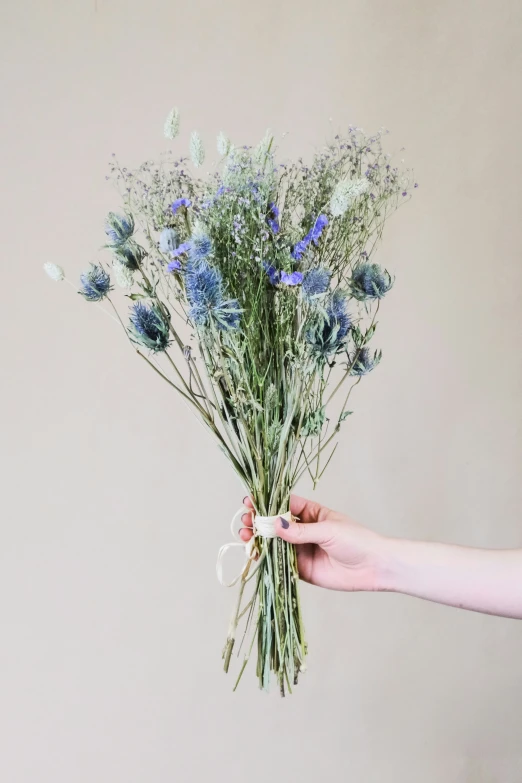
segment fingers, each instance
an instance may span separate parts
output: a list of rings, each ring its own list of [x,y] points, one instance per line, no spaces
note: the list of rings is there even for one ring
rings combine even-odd
[[[303,522],[290,522],[280,517],[276,524],[276,531],[278,536],[290,543],[297,544],[305,544],[309,543],[323,546],[329,543],[332,539],[335,533],[334,524],[332,521],[319,521],[314,524]]]
[[[246,543],[252,538],[253,532],[251,529],[246,528],[253,528],[253,520],[251,512],[245,512],[241,517],[241,523],[242,527],[239,531],[239,535],[242,540]],[[253,504],[250,498],[247,495],[243,500],[243,504],[246,508],[253,509]]]
[[[288,529],[282,528],[280,519],[276,526],[278,535],[285,540],[295,543],[321,543],[320,539],[330,538],[328,531],[325,532],[324,521],[328,516],[329,510],[317,502],[306,499],[293,494],[290,499],[290,510],[293,515],[299,518],[299,522],[292,522]],[[243,541],[248,542],[252,536],[252,530],[246,528],[253,528],[253,513],[247,511],[242,515],[241,520],[242,527],[238,533]],[[247,496],[243,500],[243,505],[248,509],[255,510],[251,498]],[[303,528],[321,526],[321,531],[314,530],[304,531]]]
[[[317,502],[306,499],[296,495],[292,495],[290,499],[290,510],[293,515],[300,518],[299,519],[301,523],[314,523],[324,520],[328,515],[328,509]]]

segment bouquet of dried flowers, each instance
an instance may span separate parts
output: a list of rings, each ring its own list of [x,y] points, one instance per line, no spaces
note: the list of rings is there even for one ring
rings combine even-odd
[[[313,157],[312,162],[276,163],[273,137],[269,132],[256,147],[236,147],[222,132],[216,141],[220,160],[210,175],[201,179],[191,172],[202,167],[206,153],[198,132],[190,135],[190,161],[167,154],[158,163],[148,161],[132,172],[112,161],[110,170],[125,202],[121,214],[109,213],[105,228],[109,263],[94,263],[81,275],[79,292],[87,302],[107,305],[127,341],[148,366],[184,400],[218,444],[253,501],[257,522],[239,582],[238,596],[223,653],[227,672],[241,619],[245,624],[246,651],[238,682],[255,644],[260,688],[267,689],[273,671],[282,694],[292,689],[305,665],[306,649],[295,548],[274,535],[272,520],[288,512],[290,494],[306,472],[316,484],[332,456],[353,388],[380,362],[381,352],[371,348],[380,302],[392,286],[392,276],[372,259],[387,217],[408,197],[414,184],[409,173],[395,166],[382,148],[383,130],[369,137],[353,126]],[[179,113],[175,108],[165,122],[165,136],[173,140],[179,132]],[[44,269],[56,281],[66,279],[62,268],[48,262]],[[112,279],[123,291],[114,297]]]

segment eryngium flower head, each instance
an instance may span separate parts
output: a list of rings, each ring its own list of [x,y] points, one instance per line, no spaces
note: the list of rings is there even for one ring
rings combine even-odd
[[[125,264],[116,257],[113,260],[112,267],[114,275],[114,278],[118,286],[125,288],[131,288],[134,282],[134,278],[133,271]]]
[[[64,280],[65,274],[63,269],[61,266],[48,262],[43,264],[43,268],[47,275],[53,280],[57,282]]]
[[[134,218],[130,215],[119,215],[110,211],[106,219],[105,228],[105,232],[109,240],[110,246],[116,247],[121,245],[127,241],[132,235],[134,231]]]
[[[220,132],[217,138],[217,149],[218,153],[222,156],[226,156],[229,152],[231,147],[231,142],[229,138],[222,132]]]
[[[116,247],[112,248],[115,257],[120,263],[125,265],[129,270],[136,271],[146,255],[146,251],[133,240],[132,239]]]
[[[350,375],[355,376],[361,376],[365,375],[374,369],[380,361],[380,353],[376,353],[372,356],[368,348],[366,347],[362,347],[354,352],[351,358],[348,360],[350,368]]]
[[[169,344],[169,324],[159,307],[153,304],[149,306],[143,303],[138,301],[131,307],[130,325],[129,332],[134,341],[138,343],[154,353],[165,351]]]
[[[346,299],[341,291],[335,291],[331,296],[326,308],[324,315],[316,317],[313,324],[307,332],[307,340],[311,346],[313,352],[324,359],[342,350],[347,336],[352,324],[350,316],[346,311]]]
[[[164,126],[164,134],[166,138],[172,140],[178,135],[179,131],[180,123],[180,119],[179,110],[175,106],[170,112],[166,119]]]
[[[352,295],[357,299],[361,301],[369,299],[381,299],[389,291],[393,284],[391,277],[387,271],[382,269],[378,264],[372,264],[364,262],[355,268],[352,275],[351,285]]]
[[[105,271],[101,265],[91,263],[89,271],[80,275],[81,289],[79,292],[87,301],[98,302],[107,296],[112,288],[109,274]]]
[[[159,247],[162,252],[166,254],[170,254],[174,252],[178,245],[178,239],[177,234],[175,230],[171,228],[164,228],[160,234],[159,243]]]
[[[190,143],[190,155],[193,163],[196,168],[201,167],[204,161],[205,153],[202,141],[198,133],[195,131],[191,134]]]
[[[192,234],[190,242],[190,259],[196,262],[201,262],[212,253],[212,241],[200,223],[195,228]]]
[[[237,300],[224,300],[222,279],[219,270],[210,266],[205,260],[197,263],[192,260],[187,265],[185,279],[185,287],[188,301],[191,306],[189,312],[190,319],[198,326],[207,326],[211,318],[215,320],[218,328],[225,330],[238,329],[241,311]]]
[[[369,183],[368,178],[364,177],[356,180],[341,180],[337,185],[334,190],[330,200],[330,212],[335,217],[342,216],[349,209],[356,199],[368,191],[369,187]]]
[[[330,271],[323,267],[316,267],[309,270],[305,273],[302,285],[302,294],[304,299],[309,302],[318,296],[325,293],[328,289],[331,275]]]

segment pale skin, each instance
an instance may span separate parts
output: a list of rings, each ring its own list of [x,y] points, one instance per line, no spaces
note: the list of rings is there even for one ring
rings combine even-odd
[[[290,504],[290,511],[300,520],[288,523],[280,518],[276,524],[276,533],[283,539],[297,546],[298,567],[301,579],[319,587],[343,591],[383,591],[400,593],[468,610],[522,620],[522,549],[504,550],[482,549],[385,537],[318,503],[293,495]],[[241,539],[246,542],[252,537],[252,514],[247,511],[242,518]],[[248,497],[243,500],[245,507],[253,509],[252,503]]]

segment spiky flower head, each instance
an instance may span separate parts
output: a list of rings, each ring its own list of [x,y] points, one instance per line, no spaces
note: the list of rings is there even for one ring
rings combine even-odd
[[[237,299],[225,300],[223,292],[223,284],[219,270],[211,266],[204,260],[198,263],[190,260],[186,267],[185,284],[187,298],[190,304],[189,317],[197,326],[208,326],[210,319],[214,319],[218,328],[224,330],[238,329],[241,311]]]
[[[375,368],[379,362],[381,357],[380,353],[377,352],[372,356],[368,347],[362,347],[355,351],[353,355],[349,360],[350,371],[350,375],[355,376],[362,376],[367,374]]]
[[[196,225],[191,237],[190,259],[196,262],[200,262],[212,253],[212,242],[204,227],[200,225]]]
[[[126,242],[132,235],[134,231],[134,218],[130,215],[119,215],[109,211],[105,225],[105,232],[109,240],[109,245],[115,247],[119,246]]]
[[[197,168],[201,167],[204,161],[205,157],[205,153],[203,144],[201,138],[196,130],[191,134],[190,141],[190,153],[191,159],[195,167]]]
[[[80,276],[81,288],[79,292],[87,301],[98,302],[105,298],[109,293],[112,288],[109,275],[101,265],[91,263],[89,271],[84,273]]]
[[[127,289],[132,287],[134,280],[133,271],[124,263],[115,257],[112,263],[112,267],[116,283],[119,287]]]
[[[316,267],[307,271],[304,276],[302,287],[302,295],[305,301],[311,302],[317,297],[327,292],[330,282],[331,272],[323,267]]]
[[[146,251],[132,239],[116,247],[111,248],[115,259],[126,266],[129,270],[136,271],[146,255]]]
[[[149,306],[138,300],[131,308],[129,333],[131,337],[136,342],[155,353],[165,351],[169,344],[169,324],[165,316],[158,306],[154,304]]]
[[[64,269],[60,266],[49,262],[43,263],[43,268],[47,275],[53,280],[57,282],[64,280],[65,276]]]
[[[315,355],[324,360],[342,350],[344,346],[348,333],[352,325],[351,319],[346,310],[346,299],[342,291],[338,290],[332,294],[323,314],[318,314],[315,318],[307,332],[307,339]]]
[[[175,230],[171,228],[164,228],[160,234],[159,243],[159,247],[162,252],[166,254],[172,254],[176,249],[178,245],[178,238],[177,234]]]
[[[167,139],[173,140],[177,136],[179,132],[180,122],[180,116],[178,108],[174,107],[169,113],[166,119],[164,126],[164,134]]]
[[[365,262],[358,265],[354,270],[352,275],[351,286],[352,295],[357,299],[361,301],[372,299],[381,299],[391,289],[393,282],[389,273],[378,265]]]
[[[339,217],[346,213],[356,199],[368,191],[369,187],[369,180],[365,177],[354,180],[341,180],[337,185],[334,190],[330,200],[330,212],[335,217]]]
[[[229,138],[223,133],[225,132],[220,132],[217,138],[217,149],[218,153],[222,156],[227,156],[231,148],[231,142]]]

